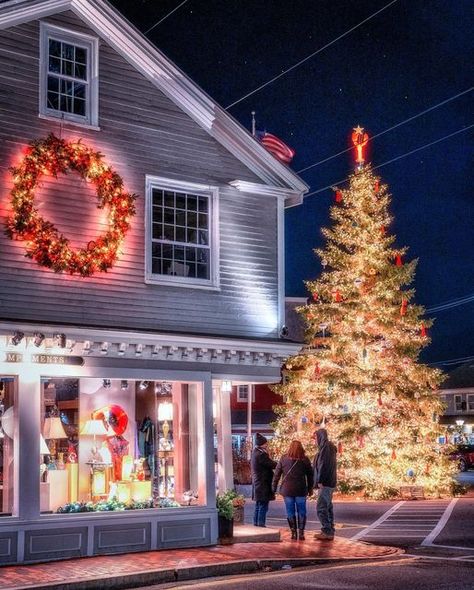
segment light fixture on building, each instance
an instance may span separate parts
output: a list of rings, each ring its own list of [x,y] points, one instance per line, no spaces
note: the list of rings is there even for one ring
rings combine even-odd
[[[43,333],[39,332],[35,332],[33,336],[33,343],[35,347],[40,347],[43,342],[45,338],[45,336]]]
[[[456,420],[456,424],[458,427],[462,427],[464,424],[464,420],[462,419],[458,419]]]
[[[118,355],[122,356],[125,355],[126,349],[127,351],[128,344],[124,342],[121,342],[118,347]]]
[[[155,394],[158,395],[171,395],[172,391],[172,383],[166,382],[156,382],[155,385]]]
[[[11,338],[10,343],[15,346],[16,346],[22,341],[24,337],[24,333],[20,331],[15,331],[15,332]]]
[[[147,389],[149,385],[149,381],[148,381],[142,380],[144,381],[140,381],[139,385],[139,389],[142,391],[146,390]]]
[[[161,402],[158,406],[158,421],[164,423],[162,424],[163,438],[168,439],[170,427],[168,422],[173,420],[173,404],[167,401],[165,402]]]
[[[63,333],[55,333],[53,336],[53,340],[56,347],[61,348],[65,348],[66,346],[66,335]]]
[[[101,345],[100,350],[101,354],[107,354],[109,346],[109,343],[107,342],[102,342]]]
[[[103,388],[106,389],[110,389],[112,385],[112,384],[110,379],[103,379]]]
[[[140,343],[135,345],[135,355],[137,356],[141,356],[144,349],[144,345]]]
[[[232,389],[232,382],[227,380],[223,380],[225,381],[221,381],[221,386],[220,388],[222,393],[231,393]]]
[[[120,386],[121,390],[127,390],[129,386],[127,380],[121,380],[121,382]]]
[[[283,339],[284,338],[288,337],[289,331],[287,327],[287,326],[283,325],[280,331],[280,335]]]

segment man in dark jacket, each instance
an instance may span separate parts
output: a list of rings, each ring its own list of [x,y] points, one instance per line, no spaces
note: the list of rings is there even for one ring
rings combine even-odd
[[[266,527],[266,516],[268,509],[270,500],[274,500],[275,496],[272,491],[272,487],[273,471],[277,463],[269,457],[267,449],[267,439],[258,432],[255,439],[256,445],[252,453],[251,461],[252,483],[252,499],[255,500],[254,525],[261,527]]]
[[[334,539],[335,530],[332,497],[337,481],[337,466],[336,457],[337,451],[336,447],[328,438],[327,432],[324,428],[320,428],[315,434],[318,450],[313,463],[314,479],[314,488],[318,489],[317,512],[318,517],[321,523],[321,533],[315,536],[315,538],[330,540]]]

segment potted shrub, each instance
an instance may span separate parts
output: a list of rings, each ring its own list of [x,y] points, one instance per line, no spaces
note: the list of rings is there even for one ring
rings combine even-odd
[[[244,513],[245,497],[242,495],[234,491],[229,491],[228,494],[232,498],[232,502],[234,510],[234,524],[244,524]]]
[[[218,515],[218,534],[219,538],[228,538],[233,536],[234,512],[233,499],[234,491],[228,491],[221,494],[217,494],[216,499],[216,503]]]

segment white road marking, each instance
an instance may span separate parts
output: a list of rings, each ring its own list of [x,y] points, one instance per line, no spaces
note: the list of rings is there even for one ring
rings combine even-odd
[[[440,520],[436,526],[430,534],[422,541],[421,546],[428,546],[433,545],[434,540],[441,532],[447,523],[456,504],[459,498],[454,498],[447,507],[444,512]]]
[[[374,529],[380,524],[389,518],[393,512],[394,512],[401,506],[406,502],[402,501],[396,504],[388,510],[378,519],[373,523],[361,531],[352,536],[350,540],[357,540],[365,536]]]

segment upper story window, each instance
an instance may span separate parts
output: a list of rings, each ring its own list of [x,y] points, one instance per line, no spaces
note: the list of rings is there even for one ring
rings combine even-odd
[[[96,126],[98,122],[98,73],[97,68],[98,42],[96,38],[62,29],[45,23],[41,23],[41,51],[40,114],[61,118],[78,123]]]
[[[467,410],[471,412],[473,412],[474,410],[474,394],[468,394],[467,397]]]
[[[217,188],[153,177],[147,177],[147,243],[146,278],[148,282],[162,283],[196,287],[218,287],[218,215]]]

